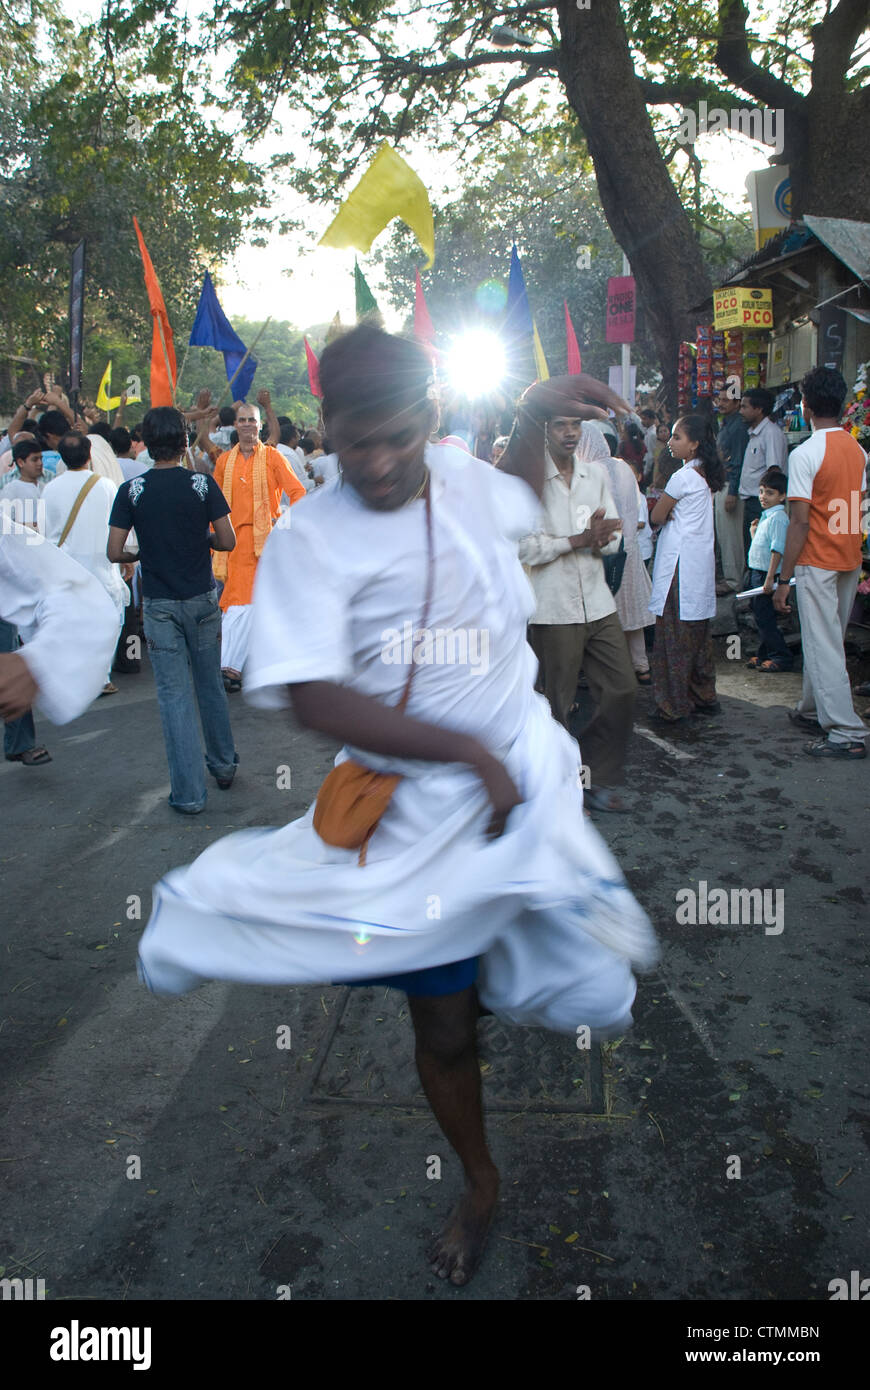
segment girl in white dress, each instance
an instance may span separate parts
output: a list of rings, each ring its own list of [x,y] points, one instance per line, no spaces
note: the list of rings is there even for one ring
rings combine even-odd
[[[672,475],[649,520],[662,527],[656,550],[650,611],[656,615],[656,631],[651,666],[655,710],[652,717],[668,724],[680,721],[694,713],[717,714],[720,710],[715,688],[715,672],[710,621],[716,614],[713,494],[724,485],[724,468],[719,458],[711,424],[704,415],[688,415],[676,421],[670,442],[671,454],[684,465]]]

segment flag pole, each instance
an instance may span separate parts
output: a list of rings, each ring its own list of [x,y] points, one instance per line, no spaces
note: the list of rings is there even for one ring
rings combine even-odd
[[[231,390],[235,381],[266,328],[271,320],[271,316],[269,316],[257,334],[250,347],[246,350],[245,354],[217,403],[218,410]]]
[[[190,349],[190,342],[186,346],[180,370],[178,372],[176,380],[176,393],[177,395],[180,380],[184,370]]]

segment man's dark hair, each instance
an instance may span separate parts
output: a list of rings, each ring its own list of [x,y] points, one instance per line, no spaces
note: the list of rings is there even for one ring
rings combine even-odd
[[[392,414],[413,408],[421,412],[433,408],[428,394],[433,372],[430,359],[418,343],[408,338],[388,334],[371,324],[364,323],[334,338],[325,348],[320,360],[320,380],[323,393],[322,408],[324,420],[340,411],[353,415],[367,415],[387,411]]]
[[[292,446],[299,436],[299,432],[297,428],[289,418],[285,416],[277,417],[280,428],[280,443],[286,446]]]
[[[26,458],[35,453],[41,453],[41,445],[37,440],[31,439],[21,439],[12,445],[12,454],[13,460],[16,464],[19,459]]]
[[[155,462],[170,461],[179,457],[184,452],[187,442],[187,435],[185,422],[181,412],[170,406],[152,407],[146,414],[142,423],[142,437],[148,451]]]
[[[235,422],[236,412],[235,407],[231,405],[220,406],[219,415],[219,422],[221,427],[233,426]]]
[[[141,422],[130,428],[131,442],[144,442],[142,438],[142,426]]]
[[[117,426],[110,431],[109,442],[113,450],[117,457],[124,457],[127,455],[132,443],[132,437],[128,429],[123,426]]]
[[[111,439],[112,429],[106,422],[98,421],[90,424],[88,433],[92,435],[96,435],[111,443]]]
[[[67,431],[59,441],[58,450],[64,463],[69,470],[74,471],[85,467],[91,461],[91,443],[87,436],[77,431]]]
[[[786,475],[778,468],[774,466],[765,471],[759,482],[759,486],[764,486],[774,490],[783,494],[787,493],[788,483]]]
[[[848,389],[844,378],[838,371],[818,365],[805,375],[800,384],[801,395],[806,401],[813,414],[823,418],[840,418]]]
[[[764,416],[769,418],[775,405],[775,396],[771,391],[760,387],[753,387],[744,391],[743,398],[749,401],[753,407],[762,409]]]
[[[300,440],[300,447],[305,455],[309,455],[313,453],[316,447],[314,441],[307,436],[302,436]]]
[[[656,411],[649,407],[641,409],[640,414],[641,419],[648,417],[651,419],[657,420],[658,419]]]
[[[20,432],[27,432],[35,435],[38,431],[38,425],[37,421],[31,418],[27,418],[22,423]]]
[[[59,436],[65,435],[69,429],[69,423],[66,417],[60,410],[51,409],[44,412],[39,419],[39,430],[43,438],[48,434]]]

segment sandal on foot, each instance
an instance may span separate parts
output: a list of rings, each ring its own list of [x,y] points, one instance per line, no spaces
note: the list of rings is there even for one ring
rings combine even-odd
[[[866,758],[867,754],[864,742],[834,743],[825,738],[818,741],[805,745],[804,750],[808,755],[816,757],[831,757],[849,760],[858,760]]]
[[[756,655],[748,660],[745,664],[748,669],[758,669],[760,664],[759,659]]]
[[[817,719],[810,717],[795,709],[791,709],[787,711],[787,716],[792,723],[803,729],[811,729],[821,731],[821,726]]]
[[[13,755],[6,755],[6,760],[13,762],[17,761],[27,765],[35,765],[52,761],[51,756],[45,747],[41,746],[40,747],[27,750],[21,753]]]
[[[649,670],[645,672],[636,672],[636,678],[639,684],[645,686],[650,686],[652,683],[652,679]]]
[[[758,669],[765,672],[772,673],[787,673],[791,671],[793,667],[782,664],[774,659],[770,659],[764,661],[759,664]]]

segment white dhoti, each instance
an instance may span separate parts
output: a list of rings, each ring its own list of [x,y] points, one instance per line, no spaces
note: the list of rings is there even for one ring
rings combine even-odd
[[[252,613],[252,605],[232,605],[224,612],[222,620],[221,647],[221,668],[243,672],[249,649]]]
[[[505,1020],[573,1033],[581,1024],[600,1031],[627,1025],[635,988],[629,962],[649,967],[657,956],[649,921],[630,893],[611,854],[582,812],[577,743],[552,719],[544,697],[535,696],[528,725],[503,760],[526,800],[511,813],[505,833],[493,842],[483,836],[491,810],[483,785],[473,771],[457,765],[434,765],[421,775],[402,779],[369,845],[366,865],[359,867],[357,853],[327,846],[312,828],[313,810],[281,829],[241,831],[217,842],[187,868],[171,872],[155,890],[153,915],[140,944],[141,976],[155,993],[182,993],[211,978],[284,985],[378,978],[483,954],[478,989],[485,1005]]]

